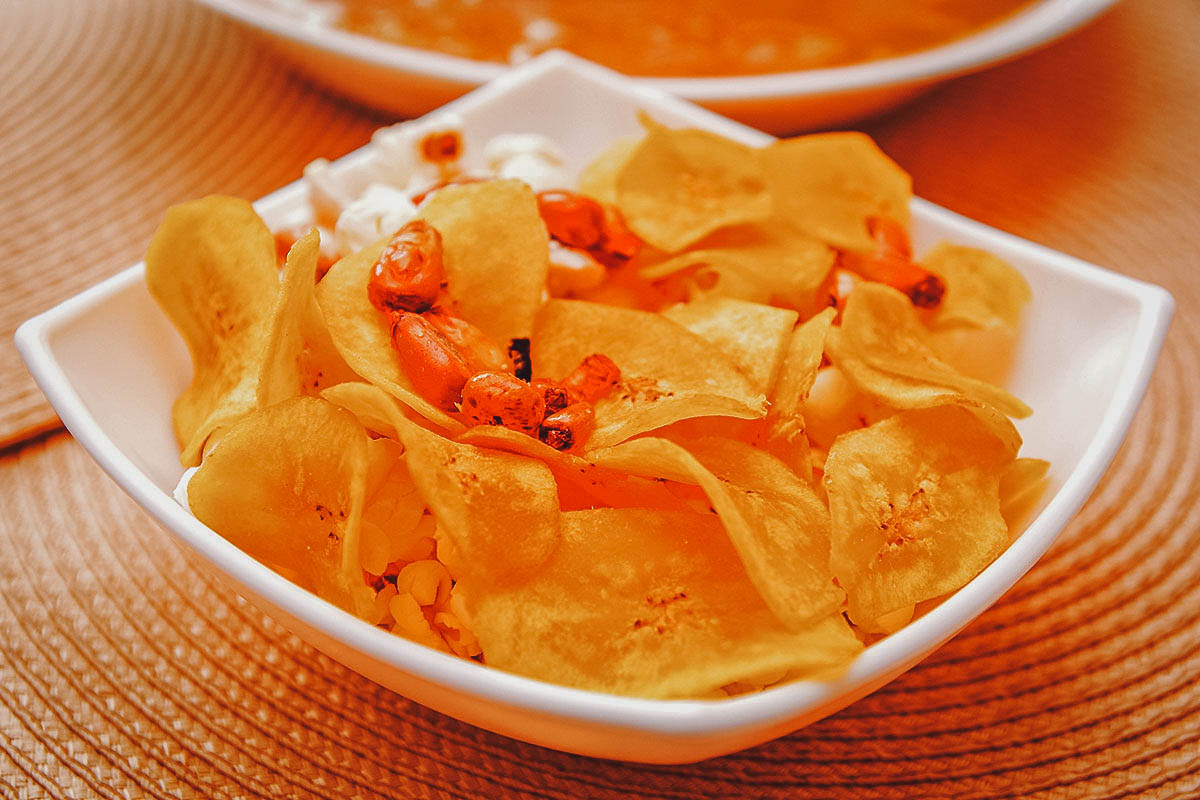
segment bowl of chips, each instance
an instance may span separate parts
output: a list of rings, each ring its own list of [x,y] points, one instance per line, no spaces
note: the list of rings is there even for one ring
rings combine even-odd
[[[992,2],[808,3],[802,17],[791,3],[761,4],[749,9],[720,1],[694,5],[684,25],[673,9],[658,3],[626,3],[620,7],[621,18],[574,3],[411,3],[297,0],[200,0],[203,4],[257,32],[308,74],[339,92],[367,104],[405,116],[419,115],[501,74],[510,65],[550,47],[561,48],[638,77],[640,81],[768,131],[787,132],[841,124],[904,102],[936,83],[1019,56],[1071,32],[1107,9],[1113,0],[996,0]]]
[[[141,263],[22,325],[16,339],[24,359],[68,428],[110,476],[203,565],[311,644],[369,678],[435,710],[509,736],[579,754],[657,763],[693,761],[760,744],[832,713],[912,667],[990,606],[1044,553],[1094,488],[1123,438],[1151,374],[1174,305],[1169,293],[975,223],[910,196],[907,178],[864,136],[840,133],[780,141],[563,53],[534,60],[409,127],[380,134],[372,144],[253,204],[213,197],[172,208]],[[449,403],[404,366],[405,326],[436,324],[461,343],[466,320],[487,339],[528,342],[529,382],[592,406],[581,428],[541,408],[529,428],[474,413],[464,385]],[[365,172],[379,178],[383,156],[417,131],[423,154],[452,152],[468,166],[422,194],[402,229],[348,201],[327,239],[344,249],[323,264],[317,234],[299,232],[277,256],[280,234],[319,221],[321,204]],[[554,286],[550,261],[590,264],[554,251],[546,232],[559,230],[529,185],[543,179],[616,200],[644,250],[632,260],[616,227],[583,247],[608,281]],[[381,311],[366,288],[424,224],[441,232],[452,319],[428,321],[435,309]],[[1010,360],[1002,387],[948,366],[960,349],[985,354],[984,372]],[[900,253],[894,229],[864,225],[862,203],[903,224],[928,273]],[[595,386],[571,378],[601,353],[619,369]],[[511,135],[557,143],[534,171]],[[506,152],[526,178],[473,175]],[[806,222],[785,236],[767,196],[786,198],[785,217]],[[640,308],[651,292],[684,292],[687,301]],[[767,174],[746,164],[775,158]],[[835,401],[851,385],[856,405]]]

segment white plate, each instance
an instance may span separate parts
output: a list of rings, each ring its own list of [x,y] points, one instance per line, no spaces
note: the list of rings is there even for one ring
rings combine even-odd
[[[522,678],[438,653],[370,626],[311,595],[254,561],[184,511],[170,496],[182,472],[169,418],[172,401],[190,381],[190,362],[182,342],[145,289],[143,265],[137,265],[22,325],[15,338],[25,361],[68,428],[113,479],[168,530],[240,592],[319,649],[366,676],[418,702],[478,726],[549,747],[590,755],[650,762],[682,762],[723,754],[777,737],[834,712],[913,666],[987,608],[1033,566],[1089,495],[1117,450],[1145,389],[1173,309],[1173,298],[1160,287],[1132,280],[975,223],[918,199],[912,207],[918,249],[943,238],[989,249],[1023,270],[1034,291],[1010,387],[1036,410],[1021,426],[1026,454],[1051,460],[1051,486],[1026,530],[1001,557],[964,588],[902,630],[868,648],[839,681],[793,683],[752,695],[715,701],[651,701],[584,692]],[[496,133],[538,131],[562,143],[573,164],[581,164],[614,137],[639,130],[635,115],[641,108],[667,124],[703,127],[749,143],[762,143],[766,136],[565,54],[551,54],[529,63],[451,105],[465,122],[468,155]],[[256,204],[269,225],[305,214],[306,188],[293,183]],[[341,159],[336,168],[352,171],[365,161],[366,148]]]
[[[988,67],[1046,44],[1085,24],[1113,4],[1114,0],[1041,0],[1008,20],[966,38],[915,54],[849,66],[764,75],[710,78],[639,78],[638,82],[693,101],[764,130],[785,132],[843,123],[901,103],[942,80]],[[320,82],[363,103],[408,117],[422,114],[500,75],[508,67],[397,45],[315,23],[268,0],[196,0],[209,7],[256,30],[287,57]]]

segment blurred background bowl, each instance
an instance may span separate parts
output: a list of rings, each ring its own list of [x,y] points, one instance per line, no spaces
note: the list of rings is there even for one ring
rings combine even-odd
[[[898,105],[941,81],[1007,61],[1054,41],[1091,20],[1112,5],[1116,0],[1040,0],[1014,15],[975,34],[913,54],[836,67],[759,75],[719,77],[644,77],[639,81],[765,130],[780,133],[840,125]],[[503,73],[508,66],[408,47],[342,30],[321,22],[320,15],[297,13],[304,3],[280,3],[269,0],[195,0],[203,5],[253,29],[316,81],[359,102],[404,117],[418,116]]]

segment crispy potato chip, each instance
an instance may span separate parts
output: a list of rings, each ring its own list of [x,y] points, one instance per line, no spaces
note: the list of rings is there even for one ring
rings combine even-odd
[[[709,132],[692,129],[673,130],[654,124],[624,162],[616,178],[616,202],[630,228],[652,246],[669,253],[677,252],[719,228],[763,219],[771,213],[771,201],[754,149]]]
[[[339,260],[316,286],[316,298],[337,350],[353,371],[399,400],[442,429],[452,432],[462,431],[462,424],[417,394],[403,370],[391,341],[388,319],[369,302],[367,284],[370,273],[387,241],[381,241]]]
[[[597,465],[634,474],[699,484],[710,501],[751,580],[772,612],[790,629],[799,630],[840,607],[843,595],[833,582],[829,566],[829,513],[811,487],[770,454],[740,442],[714,438],[689,441],[686,447],[663,439],[641,438],[590,454]]]
[[[809,459],[809,445],[802,408],[814,383],[823,358],[824,343],[836,315],[836,309],[826,308],[790,333],[779,374],[770,397],[770,406],[756,443],[783,461],[799,476],[807,480],[811,474]]]
[[[869,622],[904,607],[958,589],[994,560],[1008,543],[1008,530],[1000,511],[999,483],[1012,458],[1004,444],[970,411],[954,406],[903,412],[864,429],[839,436],[825,462],[825,480],[832,518],[831,563],[835,576],[846,591],[850,620]]]
[[[559,510],[555,480],[546,464],[534,459],[448,440],[406,419],[393,399],[374,386],[359,383],[342,385],[343,398],[355,394],[354,404],[374,406],[376,415],[389,419],[406,449],[405,457],[409,473],[421,496],[460,555],[477,585],[498,586],[515,584],[528,579],[549,557],[559,538]]]
[[[313,228],[293,245],[287,256],[270,322],[257,383],[257,402],[260,408],[302,394],[315,395],[328,386],[358,378],[337,352],[315,298],[316,273],[320,246],[319,233]]]
[[[873,216],[889,217],[907,226],[912,195],[911,178],[866,135],[857,131],[817,134],[774,141],[757,153],[774,202],[775,217],[835,247],[861,251],[872,251],[876,245],[867,228],[867,218]]]
[[[581,301],[551,300],[544,304],[536,317],[531,352],[534,376],[560,379],[572,371],[588,354],[601,353],[612,359],[621,370],[622,379],[617,389],[595,403],[596,428],[587,446],[597,448],[614,444],[635,435],[685,418],[712,415],[752,418],[765,414],[765,397],[755,390],[749,379],[707,341],[657,314]]]
[[[626,136],[615,139],[612,143],[581,170],[577,183],[579,192],[604,203],[616,204],[617,179],[626,162],[641,142],[641,136]]]
[[[351,414],[319,398],[297,397],[248,414],[230,428],[218,445],[208,454],[188,484],[188,503],[193,515],[259,561],[281,571],[321,597],[359,616],[370,616],[373,595],[363,582],[359,565],[358,540],[368,473],[366,432]]]
[[[807,310],[817,302],[820,289],[834,264],[835,252],[823,243],[799,231],[772,222],[754,225],[743,225],[719,230],[697,244],[695,248],[642,268],[639,273],[646,280],[659,280],[696,267],[695,281],[702,293]]]
[[[181,462],[186,466],[198,465],[203,445],[216,428],[228,425],[255,407],[255,391],[268,322],[279,284],[274,238],[247,201],[229,197],[213,196],[170,208],[150,243],[146,257],[146,280],[149,291],[182,335],[193,361],[193,381],[173,405],[174,431],[182,449]]]
[[[798,317],[795,311],[728,298],[713,297],[676,305],[664,310],[662,315],[713,343],[751,382],[752,389],[757,393],[768,394],[774,385],[787,343]]]
[[[770,672],[810,676],[842,669],[862,648],[840,615],[831,614],[795,633],[782,627],[746,578],[718,522],[710,515],[631,509],[596,509],[562,514],[562,545],[531,582],[504,593],[470,592],[472,626],[490,666],[539,679],[590,690],[649,697],[684,697],[702,695],[741,679]]]
[[[925,332],[908,299],[898,291],[879,283],[860,282],[850,295],[843,313],[841,326],[831,330],[826,341],[826,350],[830,358],[861,390],[896,408],[918,408],[945,402],[961,402],[965,405],[986,405],[1010,416],[1025,417],[1032,411],[1020,400],[1001,388],[961,374],[937,358],[925,341]],[[931,403],[930,398],[945,398]]]
[[[532,191],[523,181],[499,180],[450,186],[438,191],[420,208],[419,216],[440,231],[444,247],[444,263],[448,284],[447,290],[456,303],[456,315],[475,325],[501,347],[507,347],[511,339],[529,337],[535,312],[541,302],[549,266],[549,240]]]

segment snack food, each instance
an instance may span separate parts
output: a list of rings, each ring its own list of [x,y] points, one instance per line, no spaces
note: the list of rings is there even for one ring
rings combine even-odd
[[[582,688],[643,696],[713,696],[843,670],[867,641],[973,577],[1004,549],[1013,520],[1045,475],[1036,462],[1016,458],[1021,439],[1009,419],[1030,410],[1005,391],[948,365],[936,350],[949,331],[996,330],[1011,339],[1027,289],[1017,272],[975,251],[942,247],[924,266],[913,262],[905,233],[909,178],[864,136],[829,133],[750,150],[696,131],[674,131],[646,120],[647,136],[598,156],[577,187],[543,186],[550,157],[522,157],[530,174],[501,177],[466,168],[445,126],[417,123],[381,135],[380,154],[405,153],[409,164],[371,167],[410,207],[377,209],[393,228],[364,248],[321,254],[317,233],[295,236],[277,281],[272,236],[241,201],[213,197],[173,210],[151,245],[146,264],[150,289],[182,328],[197,365],[193,385],[177,405],[176,422],[185,464],[198,467],[185,491],[193,513],[255,557],[371,624],[490,666]],[[600,281],[550,280],[556,271],[597,268]],[[971,339],[959,336],[955,358],[971,367]],[[352,190],[330,185],[360,221]],[[546,142],[532,142],[528,152],[553,153]]]

